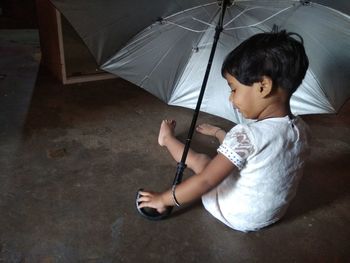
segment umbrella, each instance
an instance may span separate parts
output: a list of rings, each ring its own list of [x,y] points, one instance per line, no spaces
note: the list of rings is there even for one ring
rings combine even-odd
[[[228,101],[228,88],[219,73],[223,59],[227,53],[248,37],[257,33],[271,30],[273,26],[278,25],[285,29],[299,33],[304,39],[306,48],[310,61],[310,67],[300,88],[292,97],[291,107],[294,114],[336,112],[350,95],[347,82],[350,66],[348,62],[350,58],[350,16],[331,8],[307,1],[238,1],[228,0],[212,2],[206,1],[153,1],[151,7],[147,1],[139,1],[136,5],[126,1],[104,1],[98,5],[96,1],[90,0],[81,7],[77,6],[78,0],[73,2],[58,0],[54,1],[76,28],[103,69],[129,80],[170,104],[194,108],[195,110],[184,151],[173,182],[173,188],[181,181],[186,159],[198,114],[200,109],[207,112],[238,122],[245,121]],[[170,214],[171,207],[162,215],[153,210],[138,209],[140,213],[150,219],[162,219]],[[95,14],[96,19],[86,25],[75,21],[83,20],[83,14]],[[122,38],[117,41],[115,31],[123,32]],[[141,29],[145,21],[151,22],[148,27]],[[118,11],[113,16],[109,10]],[[345,5],[340,9],[348,10]],[[116,40],[113,46],[111,39]],[[214,74],[209,75],[211,68]],[[131,20],[136,15],[137,20]],[[137,34],[129,33],[134,30]],[[123,24],[129,26],[124,29]],[[88,30],[90,24],[92,31]],[[221,31],[222,35],[219,41]]]
[[[141,0],[134,2],[122,0],[51,0],[73,26],[86,44],[102,69],[117,75],[141,87],[171,105],[195,108],[215,33],[215,28],[220,16],[220,1],[200,0],[155,0],[151,1]],[[305,48],[310,60],[310,66],[304,81],[291,100],[291,107],[294,114],[336,113],[350,96],[349,82],[350,66],[350,3],[346,0],[333,1],[327,0],[307,1],[285,0],[235,0],[227,9],[223,24],[223,32],[220,38],[200,110],[231,120],[237,123],[245,121],[227,100],[228,88],[220,73],[221,65],[226,54],[251,35],[265,31],[270,31],[274,25],[299,34],[304,38]]]

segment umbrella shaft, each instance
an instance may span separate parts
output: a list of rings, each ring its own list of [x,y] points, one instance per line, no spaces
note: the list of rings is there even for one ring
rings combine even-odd
[[[214,41],[211,50],[206,70],[203,80],[200,92],[195,110],[193,116],[191,124],[186,141],[184,149],[181,160],[178,164],[175,178],[173,184],[177,184],[181,182],[184,170],[186,166],[185,162],[187,157],[188,152],[190,148],[191,141],[193,136],[196,124],[204,94],[209,76],[218,41],[221,33],[223,29],[223,18],[225,13],[226,7],[229,1],[224,0],[223,3],[220,18],[215,30]]]
[[[195,110],[193,116],[191,124],[186,141],[184,150],[183,155],[181,161],[184,164],[189,150],[191,142],[194,132],[197,120],[200,110],[201,105],[204,95],[206,86],[208,81],[209,75],[211,68],[213,59],[215,54],[216,48],[220,33],[223,30],[217,27],[214,39],[214,42],[211,51],[208,63],[200,92]]]

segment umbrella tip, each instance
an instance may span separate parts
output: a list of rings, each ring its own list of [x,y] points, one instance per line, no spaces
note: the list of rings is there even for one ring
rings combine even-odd
[[[161,24],[165,23],[164,22],[164,19],[162,17],[158,17],[156,20],[156,22],[160,23]]]
[[[300,3],[305,6],[309,6],[311,4],[310,1],[304,0],[300,0]]]
[[[227,6],[230,6],[234,4],[235,0],[228,0],[227,2]],[[224,0],[217,0],[218,6],[222,6],[222,4]]]

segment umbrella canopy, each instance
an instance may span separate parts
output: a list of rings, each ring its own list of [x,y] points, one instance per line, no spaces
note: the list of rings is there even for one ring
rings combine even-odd
[[[220,12],[219,1],[191,0],[155,0],[151,1],[141,0],[134,2],[122,0],[51,0],[70,22],[86,44],[103,70],[113,73],[143,88],[169,104],[191,108],[195,108],[207,63]],[[294,114],[335,113],[350,96],[350,22],[348,1],[332,1],[320,0],[316,2],[284,0],[257,1],[237,0],[226,11],[223,30],[217,48],[202,104],[201,110],[237,122],[245,121],[228,101],[229,89],[225,81],[221,76],[221,65],[226,55],[241,42],[254,34],[269,31],[276,25],[283,29],[298,33],[303,37],[306,51],[310,61],[310,67],[302,84],[292,97],[291,107]]]

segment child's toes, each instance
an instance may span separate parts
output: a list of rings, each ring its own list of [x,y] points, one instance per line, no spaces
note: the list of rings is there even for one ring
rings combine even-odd
[[[172,119],[173,120],[170,120],[166,119],[165,122],[170,128],[175,129],[176,125],[176,121]]]

